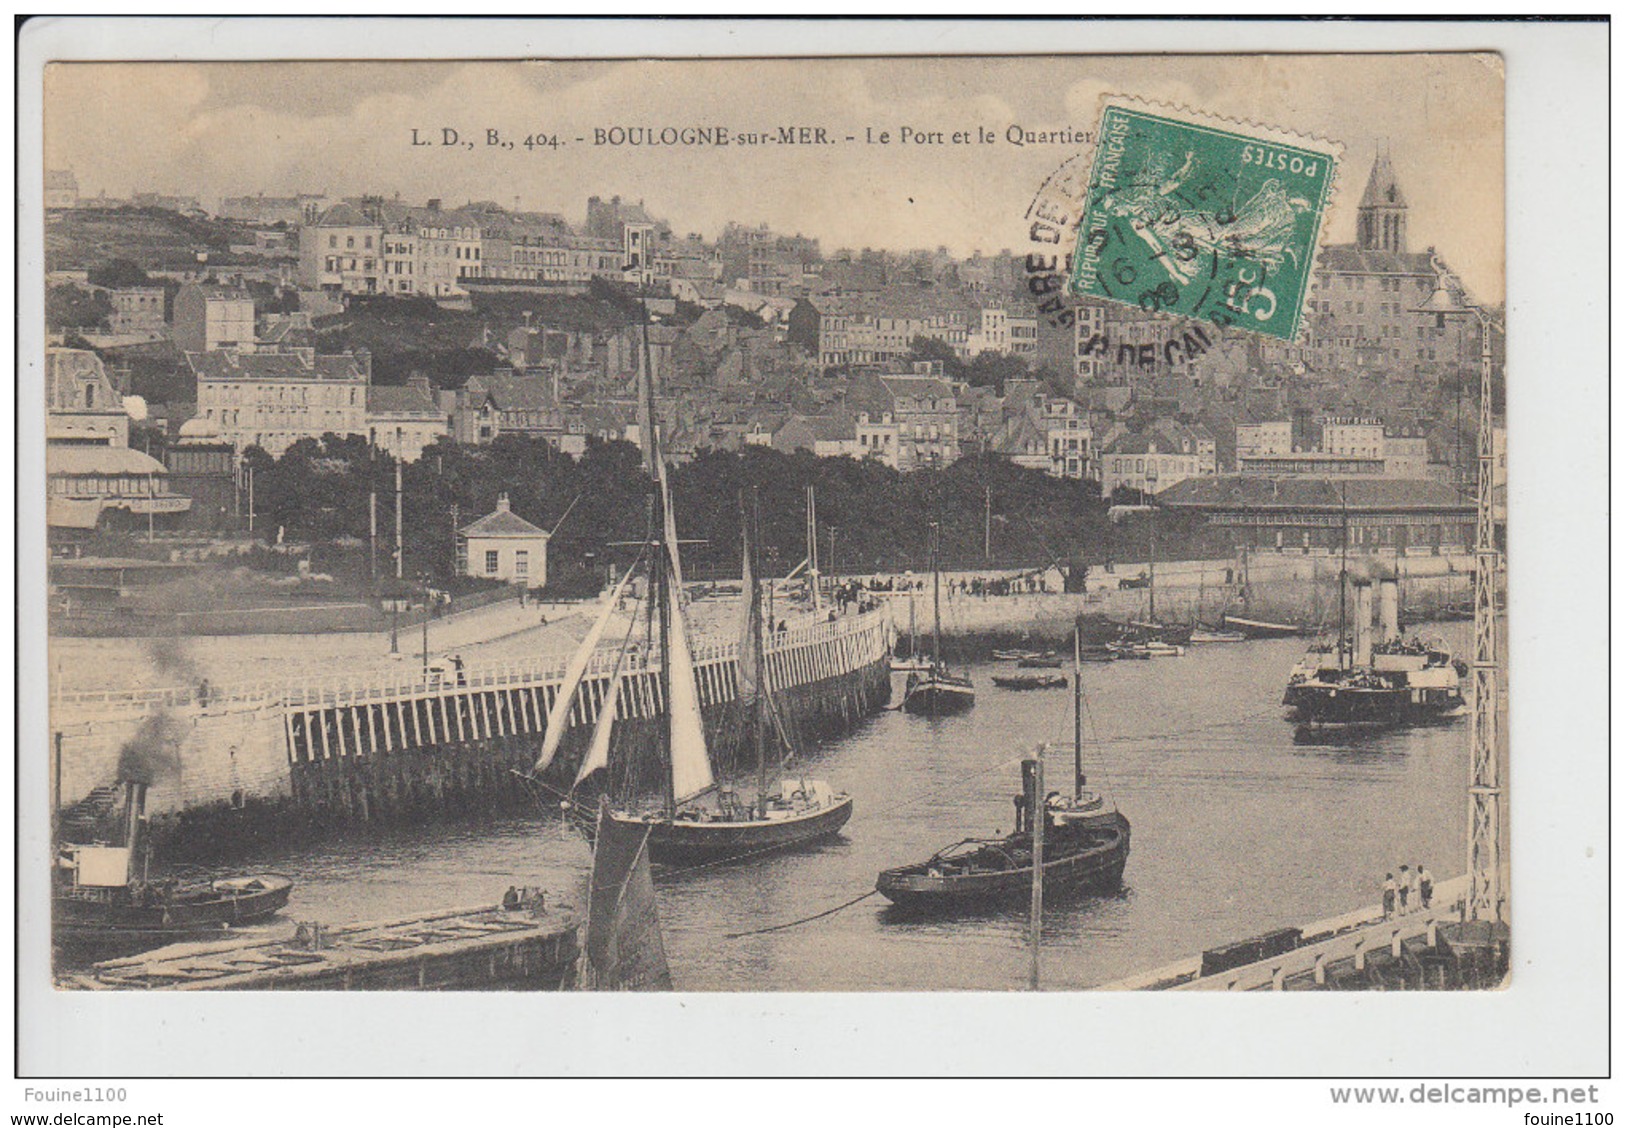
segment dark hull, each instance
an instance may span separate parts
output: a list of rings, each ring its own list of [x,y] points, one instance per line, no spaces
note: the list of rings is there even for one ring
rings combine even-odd
[[[1302,633],[1298,626],[1253,620],[1231,616],[1224,616],[1223,625],[1227,630],[1238,631],[1250,639],[1294,637]]]
[[[853,804],[851,798],[843,798],[828,807],[802,815],[765,821],[709,823],[659,820],[651,821],[648,847],[651,860],[664,865],[688,866],[723,862],[744,861],[765,854],[812,844],[836,835],[852,816]],[[637,826],[641,822],[612,812],[606,817],[618,824]]]
[[[1283,699],[1289,720],[1312,725],[1368,726],[1422,724],[1448,719],[1461,711],[1465,703],[1459,691],[1444,689],[1373,689],[1340,687],[1334,691],[1321,687],[1291,686]]]
[[[907,689],[902,705],[903,709],[911,714],[931,716],[949,715],[965,711],[974,705],[975,697],[973,688],[968,684],[957,684],[936,679],[925,679]]]
[[[1194,628],[1190,625],[1159,623],[1147,621],[1130,621],[1130,627],[1147,638],[1153,638],[1174,645],[1189,645]]]
[[[998,688],[1021,691],[1042,689],[1065,688],[1070,685],[1070,679],[1064,675],[1054,675],[1002,676],[996,675],[991,679]]]
[[[230,928],[253,924],[270,917],[287,905],[293,884],[285,878],[265,878],[266,887],[234,895],[226,894],[147,905],[85,900],[59,895],[53,901],[53,942],[66,950],[134,953],[177,942],[218,938]]]
[[[925,911],[949,911],[1004,904],[1031,896],[1032,868],[1029,858],[1027,865],[998,871],[932,876],[926,863],[881,872],[875,888],[900,908]],[[1131,832],[1128,820],[1120,814],[1109,814],[1083,830],[1084,840],[1075,844],[1059,843],[1047,848],[1043,870],[1046,897],[1087,891],[1112,892],[1120,888],[1129,853]]]

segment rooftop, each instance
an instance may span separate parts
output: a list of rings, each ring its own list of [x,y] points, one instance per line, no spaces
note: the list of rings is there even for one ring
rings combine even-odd
[[[1196,510],[1219,509],[1308,509],[1338,512],[1346,504],[1349,510],[1417,510],[1469,514],[1474,508],[1471,499],[1462,499],[1454,488],[1432,480],[1373,478],[1347,480],[1305,477],[1280,478],[1259,476],[1227,475],[1187,479],[1167,488],[1158,495],[1159,505]]]
[[[546,538],[551,534],[511,512],[507,494],[499,496],[496,510],[459,530],[461,535],[467,537],[501,537]]]

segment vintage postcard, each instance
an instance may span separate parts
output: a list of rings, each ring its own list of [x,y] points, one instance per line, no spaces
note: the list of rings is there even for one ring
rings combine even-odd
[[[1497,619],[1503,600],[1503,70],[1496,55],[390,63],[51,63],[45,81],[44,418],[49,598],[51,918],[59,989],[1411,990],[1498,987],[1510,953]]]
[[[50,957],[32,978],[65,1009],[232,991],[318,993],[336,1010],[404,992],[561,992],[570,999],[500,997],[537,1022],[606,992],[676,993],[726,1006],[736,994],[906,993],[912,1000],[1094,991],[1080,1006],[1146,1006],[1142,993],[1511,992],[1523,974],[1511,863],[1507,663],[1508,448],[1508,64],[1496,50],[758,56],[434,57],[418,59],[55,55],[39,68],[39,254],[21,275],[38,317],[19,357],[20,431],[44,470],[19,485],[41,520],[22,533],[43,563],[42,722],[18,749],[43,848],[22,856],[21,906]]]

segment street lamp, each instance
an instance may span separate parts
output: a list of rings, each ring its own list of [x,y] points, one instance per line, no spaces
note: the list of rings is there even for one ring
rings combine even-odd
[[[1456,288],[1445,285],[1449,276],[1441,269],[1438,287],[1425,305],[1409,312],[1434,315],[1437,328],[1442,328],[1448,316],[1476,316],[1480,337],[1480,383],[1477,516],[1475,545],[1473,689],[1471,772],[1469,784],[1469,891],[1465,911],[1468,919],[1494,922],[1502,920],[1501,782],[1499,756],[1499,673],[1496,614],[1496,588],[1499,560],[1494,531],[1493,466],[1492,328],[1496,327],[1492,316],[1481,307],[1461,302]]]

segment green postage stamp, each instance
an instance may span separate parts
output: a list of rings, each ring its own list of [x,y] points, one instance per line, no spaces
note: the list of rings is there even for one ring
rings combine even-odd
[[[1070,290],[1078,296],[1114,301],[1292,340],[1297,334],[1341,150],[1336,143],[1129,98],[1104,98],[1087,197],[1072,263]]]

